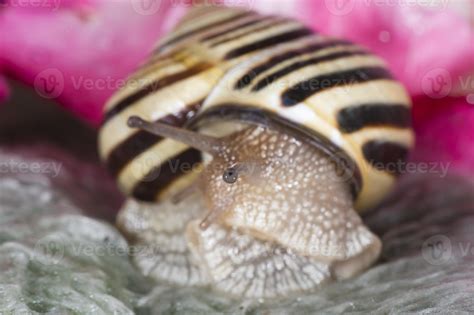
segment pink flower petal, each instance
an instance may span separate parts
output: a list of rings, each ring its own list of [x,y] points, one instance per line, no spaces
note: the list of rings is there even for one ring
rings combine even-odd
[[[163,16],[170,10],[171,2],[162,2],[158,8],[141,8],[141,2],[119,1],[69,1],[57,9],[5,6],[0,17],[0,59],[7,74],[32,86],[44,97],[56,99],[74,113],[96,125],[101,121],[103,105],[111,94],[124,83],[124,78],[138,66],[152,49],[163,28],[164,20],[159,16]],[[145,9],[158,10],[149,12]]]
[[[453,98],[444,101],[448,103],[445,110],[440,110],[432,115],[430,120],[419,124],[416,129],[417,139],[417,145],[412,157],[416,161],[429,161],[439,163],[448,163],[450,168],[449,171],[463,175],[474,174],[474,105],[468,104],[464,98]]]
[[[474,31],[467,19],[442,6],[445,2],[437,2],[439,6],[431,9],[410,5],[410,1],[401,3],[359,0],[279,0],[277,6],[274,0],[221,1],[228,4],[241,4],[266,13],[283,14],[299,18],[322,33],[350,39],[365,46],[386,60],[393,73],[405,84],[414,101],[413,113],[418,142],[414,157],[419,160],[451,161],[455,170],[466,170],[474,174],[473,133],[473,106],[466,103],[466,95],[473,92],[474,78],[466,75],[474,73]],[[46,0],[38,1],[42,6],[35,5],[34,1],[9,0],[1,6],[0,23],[0,68],[3,73],[34,86],[40,95],[57,100],[80,117],[96,125],[101,121],[103,104],[113,92],[124,84],[124,78],[144,60],[159,36],[170,29],[183,14],[189,1],[178,2],[173,0],[153,1]],[[0,100],[6,96],[7,90],[5,82],[0,77]],[[465,8],[474,7],[465,1]],[[22,6],[17,3],[28,3]]]
[[[470,26],[468,21],[449,9],[428,9],[406,4],[402,5],[394,5],[390,2],[345,0],[337,1],[312,1],[306,0],[305,5],[309,10],[299,15],[310,25],[324,33],[344,37],[364,45],[386,60],[394,73],[407,87],[411,95],[427,95],[431,97],[445,96],[450,92],[453,85],[459,83],[453,81],[474,68],[473,62],[474,50],[474,33]],[[430,79],[447,81],[438,93],[440,87],[435,86],[434,91]]]

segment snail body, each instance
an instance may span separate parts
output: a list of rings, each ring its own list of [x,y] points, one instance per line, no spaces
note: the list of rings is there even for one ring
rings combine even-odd
[[[99,136],[100,153],[124,192],[139,200],[156,203],[157,211],[169,212],[169,220],[199,203],[200,207],[172,232],[186,245],[181,260],[201,272],[187,277],[159,273],[157,278],[174,283],[211,286],[235,296],[272,297],[313,290],[329,280],[348,278],[364,270],[377,259],[382,244],[364,225],[358,213],[376,205],[390,189],[397,175],[387,169],[388,165],[404,159],[414,139],[409,126],[409,98],[401,85],[393,79],[381,60],[350,42],[317,35],[296,21],[238,9],[202,6],[192,9],[170,35],[162,40],[148,62],[128,79],[143,84],[130,84],[113,96],[106,106],[105,120]],[[204,165],[201,172],[188,172],[176,166],[183,163]],[[168,228],[158,223],[152,230],[158,235]],[[170,201],[178,195],[181,201],[174,206]],[[157,237],[151,243],[163,241]]]

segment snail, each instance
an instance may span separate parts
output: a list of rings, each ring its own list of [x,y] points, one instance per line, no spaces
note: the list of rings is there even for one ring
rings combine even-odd
[[[332,280],[350,278],[365,270],[378,259],[382,243],[363,223],[360,214],[376,205],[390,190],[398,174],[392,166],[405,159],[414,140],[410,124],[410,100],[402,85],[393,78],[382,60],[349,41],[323,36],[292,19],[276,16],[267,16],[245,9],[203,5],[193,7],[169,35],[161,40],[150,57],[128,80],[128,84],[111,97],[105,108],[104,122],[99,134],[100,155],[124,192],[132,198],[119,216],[118,223],[134,242],[157,245],[152,265],[137,258],[137,263],[149,274],[159,280],[182,285],[208,286],[233,296],[271,298],[311,291]]]

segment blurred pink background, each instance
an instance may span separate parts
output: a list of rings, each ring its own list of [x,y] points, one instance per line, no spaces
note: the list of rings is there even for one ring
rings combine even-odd
[[[411,156],[413,161],[449,163],[449,172],[470,176],[474,175],[474,3],[466,0],[447,1],[361,0],[326,0],[322,1],[300,0],[234,0],[222,2],[232,5],[242,5],[267,13],[277,13],[294,16],[323,33],[343,37],[364,45],[386,60],[395,76],[405,84],[414,102],[413,116],[418,145]],[[32,87],[41,97],[53,100],[93,126],[99,126],[102,116],[102,107],[109,96],[124,84],[124,80],[149,54],[158,38],[169,30],[186,9],[191,0],[125,0],[121,1],[95,0],[2,0],[0,4],[0,102],[5,101],[9,96],[8,80],[18,80]]]

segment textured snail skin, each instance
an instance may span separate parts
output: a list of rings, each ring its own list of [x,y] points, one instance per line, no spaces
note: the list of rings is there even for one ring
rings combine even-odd
[[[155,209],[140,210],[134,202],[123,209],[118,221],[123,231],[138,244],[150,244],[159,251],[135,254],[137,264],[149,275],[159,280],[184,285],[210,286],[214,289],[236,297],[272,298],[312,291],[333,279],[343,279],[353,276],[370,266],[378,257],[381,247],[380,240],[366,228],[355,210],[347,179],[337,172],[337,167],[326,154],[308,143],[276,130],[259,126],[251,126],[220,140],[222,145],[194,184],[198,189],[175,205],[169,202],[158,204]],[[222,179],[228,168],[235,170],[237,178],[230,183]],[[201,223],[205,217],[206,229]]]
[[[207,200],[206,208],[221,214],[210,231],[203,231],[196,222],[189,224],[186,235],[191,249],[203,261],[216,287],[235,295],[273,297],[311,290],[332,278],[347,278],[368,267],[379,255],[381,244],[377,237],[366,228],[354,208],[352,199],[346,179],[337,174],[335,163],[331,162],[330,158],[312,146],[284,133],[261,127],[250,127],[225,139],[225,147],[220,155],[214,158],[205,169],[200,180],[203,193]],[[222,174],[230,165],[238,170],[238,179],[232,185],[222,180]]]
[[[224,139],[225,146],[220,154],[214,157],[204,171],[199,182],[204,195],[207,200],[207,208],[221,214],[221,218],[216,220],[226,226],[244,230],[254,237],[275,242],[306,256],[314,257],[321,261],[329,262],[346,259],[353,257],[372,245],[373,237],[361,223],[360,219],[353,207],[353,201],[346,178],[337,175],[336,165],[316,148],[282,132],[259,126],[248,128]],[[230,184],[222,180],[222,175],[229,165],[237,169],[238,177],[235,183]]]
[[[105,120],[99,136],[100,153],[124,192],[141,201],[156,202],[155,206],[146,206],[131,200],[122,211],[117,223],[134,243],[158,249],[149,256],[136,256],[135,261],[145,273],[158,280],[183,285],[207,286],[234,297],[272,298],[313,291],[330,280],[347,278],[358,274],[377,260],[381,246],[380,240],[365,227],[358,213],[371,207],[383,198],[394,182],[397,175],[384,167],[404,158],[413,142],[409,118],[410,102],[402,86],[393,79],[381,60],[361,48],[346,41],[319,36],[296,21],[223,7],[199,7],[192,10],[168,37],[162,40],[151,59],[129,79],[142,85],[129,84],[112,97],[106,108]],[[186,171],[178,165],[204,165],[202,172]],[[340,172],[339,157],[352,167]]]

